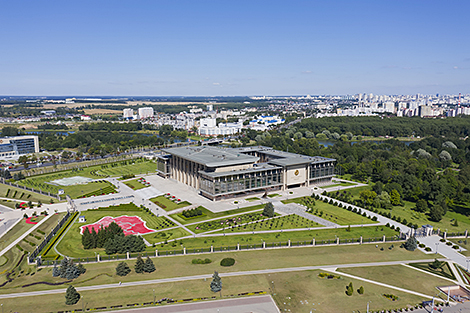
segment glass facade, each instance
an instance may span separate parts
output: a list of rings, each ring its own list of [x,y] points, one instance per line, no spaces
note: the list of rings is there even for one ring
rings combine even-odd
[[[282,168],[277,169],[272,169],[264,171],[260,171],[236,174],[228,173],[226,176],[212,177],[202,174],[200,176],[200,189],[214,196],[229,193],[243,192],[251,190],[260,189],[267,187],[282,185],[283,181],[282,176]]]
[[[157,170],[162,173],[166,174],[170,174],[170,164],[168,161],[168,159],[164,159],[158,158],[157,161]]]
[[[11,143],[15,146],[18,153],[19,155],[24,154],[35,153],[35,148],[34,139],[32,138],[29,138],[25,139],[18,139],[10,140]]]
[[[332,163],[323,163],[319,164],[311,164],[310,167],[310,179],[314,179],[329,176],[333,176],[334,174],[334,164]]]

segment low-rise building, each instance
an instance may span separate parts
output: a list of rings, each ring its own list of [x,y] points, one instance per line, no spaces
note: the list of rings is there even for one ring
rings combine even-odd
[[[222,148],[206,146],[202,147],[187,146],[175,148],[163,149],[163,154],[157,157],[158,174],[164,177],[174,179],[198,190],[200,194],[214,201],[242,196],[252,193],[258,193],[304,186],[329,184],[334,174],[334,167],[335,159],[316,156],[314,157],[285,152],[262,146],[238,148]]]
[[[33,153],[39,153],[39,145],[38,136],[15,136],[13,137],[6,137],[0,138],[0,158],[8,159],[15,158],[21,155]]]

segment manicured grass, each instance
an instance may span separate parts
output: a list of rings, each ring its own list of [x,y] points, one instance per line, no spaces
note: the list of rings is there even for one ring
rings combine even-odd
[[[260,200],[262,199],[256,197],[252,197],[250,198],[246,198],[245,200],[249,202]]]
[[[181,208],[191,205],[191,203],[184,201],[177,204],[177,203],[172,201],[164,196],[158,196],[158,197],[150,199],[150,201],[151,201],[166,211],[170,211]]]
[[[281,201],[286,204],[289,203],[297,203],[305,205],[314,211],[311,213],[322,218],[330,221],[340,225],[353,225],[370,224],[377,223],[370,219],[356,213],[351,212],[344,208],[340,208],[336,206],[329,204],[319,200],[315,200],[315,206],[310,205],[304,200],[311,200],[311,197],[303,197]]]
[[[272,233],[258,233],[246,235],[230,235],[220,236],[200,237],[184,239],[178,241],[181,245],[174,247],[169,244],[158,248],[162,250],[169,250],[182,249],[183,246],[187,248],[197,249],[204,248],[208,248],[212,245],[215,247],[224,247],[228,246],[235,247],[238,243],[251,246],[255,244],[259,247],[264,240],[268,245],[273,243],[278,244],[282,242],[286,243],[289,239],[292,242],[311,242],[314,237],[316,240],[316,244],[320,244],[322,240],[329,241],[334,244],[336,236],[342,240],[349,239],[353,239],[357,240],[362,234],[364,241],[369,238],[382,238],[383,234],[387,237],[398,235],[399,233],[384,226],[371,226],[367,227],[353,227],[347,232],[347,228],[331,229],[317,229],[302,231],[287,231]],[[230,229],[226,229],[225,234],[235,233],[235,230]],[[248,227],[246,231],[252,231]]]
[[[369,279],[383,283],[393,285],[402,288],[426,294],[432,296],[437,293],[436,286],[445,286],[451,284],[448,280],[442,279],[402,265],[394,265],[392,266],[362,267],[338,269],[338,271]],[[397,246],[395,249],[399,249]]]
[[[454,238],[456,239],[452,239],[448,240],[450,241],[456,245],[458,245],[461,247],[466,249],[466,251],[463,251],[463,249],[460,253],[467,257],[470,256],[470,243],[468,239],[466,238]]]
[[[429,266],[433,262],[429,262],[427,263],[410,263],[409,265],[434,274],[447,278],[451,279],[456,280],[456,277],[454,275],[447,262],[439,269],[434,269]]]
[[[188,226],[188,230],[189,229],[196,233],[201,233],[213,230],[225,228],[229,228],[233,226],[237,226],[241,224],[245,224],[249,222],[264,220],[268,218],[262,215],[262,211],[257,212],[249,213],[238,215],[234,217],[208,221],[197,224],[192,224]]]
[[[134,190],[137,190],[149,187],[137,180],[139,179],[134,179],[136,180],[132,180],[124,182],[126,185]]]
[[[325,188],[344,186],[352,186],[356,185],[355,183],[343,182],[333,182],[333,183],[329,185],[321,186],[321,188]]]
[[[233,232],[252,231],[276,230],[285,229],[308,228],[312,228],[324,226],[300,216],[294,214],[286,216],[281,216],[271,219],[266,219],[263,221],[253,223],[234,228]],[[232,232],[232,229],[227,229],[227,232]],[[213,233],[220,233],[223,231],[218,231]]]
[[[177,228],[166,230],[160,232],[149,234],[142,236],[145,239],[151,244],[156,243],[163,242],[166,240],[176,239],[179,238],[191,235],[191,234],[184,229],[180,227],[178,228]]]
[[[271,194],[267,195],[269,198],[279,197],[282,195],[276,194]]]
[[[16,187],[10,186],[4,184],[0,184],[0,197],[10,198],[13,199],[17,199],[20,201],[24,201],[28,202],[29,201],[35,202],[50,203],[51,197],[46,196],[36,193],[21,189]],[[8,206],[14,208],[14,202],[7,202],[12,203],[13,207],[7,204],[4,204]],[[55,200],[56,202],[56,198],[52,198]]]
[[[157,168],[157,164],[153,162],[149,161],[136,161],[136,162],[124,166],[110,167],[98,170],[96,174],[106,175],[113,176],[111,177],[119,176],[119,177],[123,175],[132,174],[136,175],[150,173],[155,173]]]
[[[80,226],[94,223],[106,216],[116,217],[124,215],[133,216],[138,216],[144,220],[148,228],[157,230],[177,226],[165,217],[158,217],[151,213],[143,211],[132,203],[118,206],[112,206],[108,208],[103,208],[95,210],[82,211],[81,214],[85,216],[87,223],[77,223],[77,220],[70,226],[68,231],[57,246],[57,250],[63,254],[72,257],[94,257],[96,252],[104,256],[104,249],[96,249],[84,250],[81,241]]]
[[[183,224],[197,223],[203,221],[216,218],[248,212],[258,210],[264,208],[264,205],[256,205],[254,206],[244,207],[221,212],[214,213],[211,211],[201,206],[198,207],[198,209],[201,209],[204,216],[188,219],[184,219],[178,214],[173,214],[169,216]]]
[[[81,176],[96,179],[111,176],[121,176],[127,174],[137,174],[151,172],[155,172],[156,167],[156,163],[149,161],[137,159],[138,160],[121,161],[102,165],[98,165],[77,169],[71,169],[58,172],[35,175],[17,182],[21,185],[50,192],[56,194],[59,189],[64,189],[65,194],[69,194],[73,198],[79,197],[85,194],[104,188],[105,186],[94,185],[90,183],[85,185],[63,186],[58,186],[47,183],[57,179],[76,176]],[[37,169],[36,172],[41,173],[41,169]]]
[[[316,265],[327,265],[372,262],[427,259],[431,258],[417,250],[413,252],[402,249],[387,250],[389,244],[378,244],[378,249],[373,245],[349,245],[322,247],[293,248],[234,252],[227,252],[208,254],[152,258],[157,270],[151,274],[137,274],[133,271],[127,276],[118,278],[115,274],[115,268],[119,262],[107,262],[86,264],[87,272],[72,284],[75,286],[86,286],[112,283],[165,278],[207,274],[212,274],[215,269],[221,273],[254,270],[270,269]],[[59,278],[53,278],[51,274],[52,267],[42,269],[33,276],[22,276],[0,290],[0,294],[12,293],[19,289],[23,292],[64,288],[55,286],[37,285],[23,288],[19,286],[36,281],[54,282],[63,280]],[[210,258],[213,262],[208,266],[195,266],[191,264],[191,260],[198,257]],[[221,259],[228,257],[234,258],[236,262],[234,266],[226,268],[219,265]],[[100,276],[91,280],[87,280],[103,273],[107,273],[112,277]],[[127,262],[132,268],[136,260],[131,260]],[[384,246],[384,251],[376,251]]]
[[[279,273],[231,277],[222,277],[223,285],[222,293],[223,298],[245,292],[264,291],[269,292],[270,288],[274,288],[274,299],[282,312],[289,310],[292,312],[309,313],[314,307],[317,312],[349,312],[353,309],[363,311],[364,303],[371,301],[371,310],[405,307],[407,303],[414,305],[423,300],[416,296],[351,279],[327,280],[318,277],[319,271],[304,271],[293,273]],[[156,299],[171,298],[176,300],[215,296],[219,298],[221,294],[211,292],[209,287],[210,279],[204,279],[187,281],[140,286],[114,288],[103,291],[80,291],[87,309],[120,305],[127,306],[127,304],[153,302],[154,290]],[[82,309],[81,301],[74,305],[70,306],[65,305],[64,294],[56,294],[21,298],[20,302],[16,297],[2,300],[6,311],[31,312],[32,307],[36,313],[78,310]],[[345,286],[351,282],[356,286],[364,286],[365,291],[364,295],[354,295],[350,297],[344,294]],[[383,293],[397,295],[400,299],[393,303],[382,296]],[[142,278],[148,274],[140,274]],[[188,265],[188,267],[195,268],[196,266]],[[204,268],[205,264],[198,266]]]
[[[30,229],[36,225],[31,224],[27,224],[23,218],[22,218],[20,222],[17,224],[11,229],[3,236],[1,237],[0,244],[0,250],[2,250],[17,239],[19,237]],[[44,217],[40,216],[41,220]],[[3,224],[2,227],[4,227]]]

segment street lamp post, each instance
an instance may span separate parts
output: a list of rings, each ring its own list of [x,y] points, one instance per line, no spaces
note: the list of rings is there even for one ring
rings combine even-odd
[[[82,304],[82,312],[84,312],[84,298],[85,297],[81,296]]]
[[[435,243],[436,247],[436,255],[438,253],[438,249],[439,243]]]
[[[367,313],[369,313],[369,305],[371,301],[367,302]]]
[[[470,259],[467,258],[466,260],[467,266],[467,270],[468,272],[469,268]]]
[[[153,289],[153,304],[155,305],[156,300],[155,295],[155,289]]]

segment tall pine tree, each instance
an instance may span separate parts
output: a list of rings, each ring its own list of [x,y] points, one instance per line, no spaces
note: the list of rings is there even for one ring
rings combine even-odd
[[[153,262],[150,258],[151,257],[147,257],[146,262],[145,260],[144,270],[145,272],[150,273],[154,272],[156,270],[155,266]]]
[[[139,255],[138,254],[137,260],[135,266],[135,272],[138,273],[142,273],[144,272],[144,268],[145,264],[141,256]]]
[[[73,286],[70,285],[67,289],[65,297],[66,299],[66,305],[73,305],[77,303],[80,299],[80,295]]]
[[[217,271],[215,271],[213,275],[213,280],[212,280],[210,285],[211,291],[216,292],[221,291],[222,287],[222,282],[220,277],[219,276]]]

